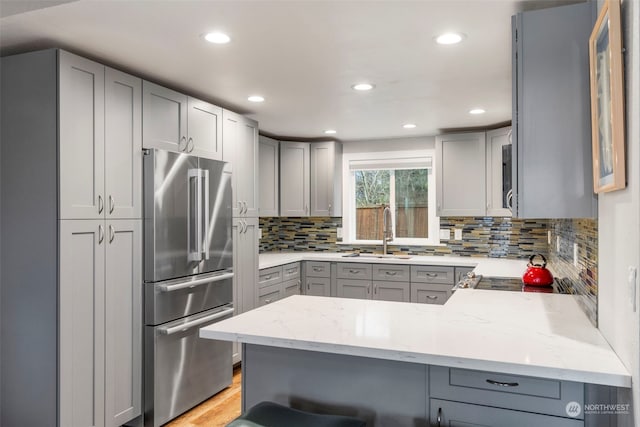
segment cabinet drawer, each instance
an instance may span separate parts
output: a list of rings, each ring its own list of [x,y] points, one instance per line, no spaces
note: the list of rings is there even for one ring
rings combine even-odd
[[[373,280],[386,281],[391,281],[410,282],[410,270],[409,266],[405,265],[396,265],[376,264],[372,264],[373,274]]]
[[[518,411],[451,401],[435,399],[430,399],[430,425],[462,426],[521,427],[583,427],[584,423],[582,420]]]
[[[455,277],[454,272],[454,267],[432,266],[411,266],[411,282],[436,283],[453,285]]]
[[[337,278],[348,279],[359,279],[370,280],[372,277],[372,267],[370,264],[354,263],[337,263]]]
[[[281,287],[283,295],[283,298],[293,295],[297,295],[301,294],[300,289],[301,282],[299,278],[296,278],[291,280],[283,282]]]
[[[282,267],[283,275],[282,273],[283,281],[288,281],[294,279],[298,279],[300,276],[300,264],[301,263],[297,262],[295,263],[287,264],[283,266]]]
[[[281,284],[277,284],[266,287],[264,287],[259,290],[258,301],[258,305],[259,307],[276,301],[282,298],[282,291]]]
[[[449,285],[443,286],[428,286],[430,285],[411,283],[411,302],[416,303],[444,305],[443,304],[447,301],[451,294],[450,287]]]
[[[260,270],[259,275],[258,285],[260,288],[268,286],[282,282],[283,278],[282,277],[283,271],[281,266],[277,266],[279,267],[274,267]]]
[[[576,402],[583,406],[584,396],[584,385],[581,383],[497,373],[435,366],[430,366],[430,388],[432,397],[480,404],[565,417],[569,416],[566,411],[567,403]],[[583,418],[582,414],[576,418]]]
[[[310,277],[330,277],[330,262],[321,262],[307,261],[305,265],[306,269],[305,274]]]

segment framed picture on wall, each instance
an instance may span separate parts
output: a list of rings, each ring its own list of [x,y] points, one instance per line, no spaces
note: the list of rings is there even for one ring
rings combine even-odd
[[[625,156],[625,130],[624,91],[620,0],[606,0],[599,15],[589,40],[591,97],[593,174],[594,178],[594,193],[600,193],[622,189],[626,187]]]

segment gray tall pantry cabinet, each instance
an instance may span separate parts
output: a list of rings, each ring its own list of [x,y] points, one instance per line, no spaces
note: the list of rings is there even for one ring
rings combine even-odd
[[[141,80],[69,53],[54,49],[2,58],[1,63],[1,232],[1,358],[0,425],[75,426],[118,426],[141,414],[141,266],[142,262],[141,157]]]
[[[258,164],[259,156],[258,123],[250,119],[227,110],[223,110],[222,140],[223,154],[223,160],[231,163],[232,171],[233,215],[233,263],[234,269],[233,288],[234,314],[239,314],[255,308],[257,304],[257,290],[259,264],[258,251],[259,240],[258,197]],[[240,361],[241,357],[239,343],[233,343],[232,358],[234,364]]]

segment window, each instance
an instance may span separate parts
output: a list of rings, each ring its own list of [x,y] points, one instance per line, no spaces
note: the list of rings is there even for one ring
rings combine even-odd
[[[391,229],[393,237],[392,245],[428,245],[439,244],[438,233],[439,221],[435,214],[435,188],[430,156],[419,156],[398,158],[398,153],[376,153],[376,159],[359,159],[357,155],[345,156],[345,174],[347,178],[344,182],[344,208],[343,227],[345,243],[381,244],[384,226],[383,214],[385,206],[389,206],[391,213]],[[362,153],[360,156],[371,156]]]

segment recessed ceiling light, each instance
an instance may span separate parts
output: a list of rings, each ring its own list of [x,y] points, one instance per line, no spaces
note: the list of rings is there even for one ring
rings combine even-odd
[[[336,134],[337,132],[338,131],[331,129],[327,129],[329,130],[325,130],[324,133],[327,134]]]
[[[486,112],[484,109],[477,108],[469,111],[469,115],[470,114],[476,115],[483,114]]]
[[[374,85],[369,83],[360,83],[352,85],[352,89],[359,91],[368,91],[374,88]]]
[[[204,35],[204,39],[209,42],[211,43],[218,44],[225,44],[230,42],[230,37],[226,34],[219,32],[212,32]]]
[[[464,35],[459,33],[445,33],[436,37],[435,39],[438,44],[449,45],[458,43],[462,41],[464,37]]]
[[[261,96],[257,95],[253,95],[251,96],[247,97],[248,101],[256,103],[264,102],[265,98]]]
[[[403,128],[407,129],[411,129],[416,128],[416,125],[411,123],[408,123],[403,125]]]

